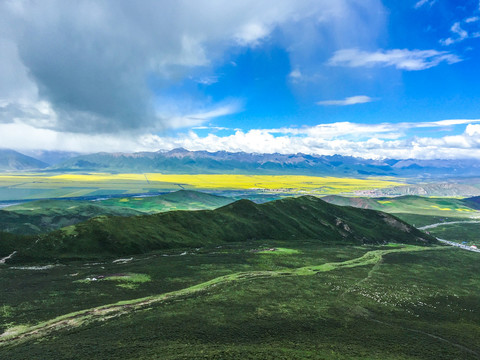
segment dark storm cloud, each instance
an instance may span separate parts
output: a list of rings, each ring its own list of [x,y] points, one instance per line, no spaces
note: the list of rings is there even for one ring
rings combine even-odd
[[[6,89],[15,89],[15,79],[20,79],[17,94],[24,94],[19,90],[28,89],[27,95],[4,95],[0,84],[0,100],[12,104],[23,104],[19,111],[34,116],[28,122],[35,123],[60,131],[92,133],[96,132],[153,131],[172,126],[186,113],[166,114],[162,106],[168,109],[170,104],[163,104],[156,98],[171,82],[183,79],[192,68],[213,66],[216,59],[221,59],[226,49],[233,46],[256,46],[276,28],[289,22],[307,18],[315,23],[326,19],[335,18],[344,23],[343,15],[352,3],[357,4],[360,0],[244,0],[240,1],[216,0],[141,1],[113,0],[94,1],[90,0],[67,1],[61,0],[0,0],[0,50],[3,40],[9,53],[0,57],[0,66],[8,60],[20,76],[13,76]],[[46,122],[35,117],[35,110],[40,102],[48,103],[52,110],[52,121]],[[215,113],[215,109],[188,109],[193,113]],[[364,0],[374,6],[381,6],[378,0]],[[295,30],[290,30],[293,41],[298,37]],[[181,108],[181,98],[179,102],[173,108]],[[148,84],[155,84],[154,90]]]
[[[91,2],[45,2],[40,6],[36,3],[26,3],[24,11],[15,20],[20,30],[16,37],[19,55],[37,86],[40,98],[51,102],[58,114],[60,130],[78,131],[82,132],[99,131],[109,132],[124,129],[152,126],[155,119],[153,112],[152,100],[146,84],[147,65],[153,49],[145,45],[140,38],[136,41],[131,38],[139,25],[131,22],[125,15],[128,10],[121,6],[113,7],[98,6]]]

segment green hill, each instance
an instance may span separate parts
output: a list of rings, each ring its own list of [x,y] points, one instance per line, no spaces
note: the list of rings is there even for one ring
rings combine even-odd
[[[208,210],[217,208],[228,204],[234,201],[230,198],[196,191],[186,190],[181,190],[156,196],[146,197],[114,198],[100,201],[97,203],[106,206],[116,206],[130,208],[144,212],[162,212],[176,210]]]
[[[171,248],[196,247],[260,239],[274,239],[295,241],[301,239],[314,239],[325,243],[360,244],[379,244],[390,242],[413,244],[426,244],[435,242],[434,238],[425,234],[392,216],[381,212],[332,205],[310,195],[297,198],[287,198],[258,205],[248,200],[241,200],[216,210],[188,211],[178,211],[133,217],[99,217],[38,237],[28,248],[20,249],[13,261],[29,261],[61,259],[92,258],[144,253],[154,250]]]
[[[394,214],[407,222],[421,226],[444,221],[447,219],[451,220],[468,218],[478,216],[479,203],[475,201],[476,198],[467,199],[426,197],[410,195],[395,197],[368,198],[362,197],[345,197],[333,195],[321,198],[330,203],[343,206],[350,206],[376,210]]]
[[[472,197],[464,200],[465,204],[474,209],[479,210],[480,210],[480,196],[475,196],[477,197]]]
[[[143,214],[133,209],[110,206],[110,207],[98,205],[88,201],[64,200],[39,200],[13,206],[0,210],[0,217],[1,231],[19,234],[35,234],[46,233],[60,228],[78,223],[100,215],[121,216],[131,216]]]
[[[196,210],[217,208],[235,201],[229,198],[193,191],[181,190],[176,192],[150,197],[114,198],[100,201],[64,200],[59,199],[51,200],[41,200],[29,202],[7,207],[0,211],[0,217],[1,231],[19,234],[37,234],[50,232],[66,226],[73,225],[97,216],[130,216],[176,210]]]

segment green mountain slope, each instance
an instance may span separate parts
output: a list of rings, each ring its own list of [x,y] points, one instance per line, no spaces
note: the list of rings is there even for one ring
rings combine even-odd
[[[212,211],[177,211],[128,218],[114,217],[99,217],[40,237],[28,248],[20,250],[14,260],[48,260],[65,258],[100,257],[141,253],[159,249],[187,247],[196,247],[259,239],[278,239],[283,240],[316,239],[324,243],[365,244],[379,244],[387,242],[414,244],[426,244],[435,242],[434,238],[425,234],[394,217],[380,212],[332,205],[310,195],[298,198],[289,198],[258,205],[248,200],[242,200]]]
[[[393,214],[404,221],[415,226],[420,227],[432,224],[455,221],[460,221],[476,219],[480,216],[479,209],[479,203],[473,198],[468,199],[448,198],[434,198],[410,195],[395,197],[370,198],[360,197],[344,197],[335,195],[323,197],[322,199],[333,204],[378,210]]]
[[[60,228],[78,223],[100,215],[121,216],[131,216],[143,214],[133,209],[111,206],[103,206],[87,201],[63,200],[38,200],[13,206],[0,210],[0,230],[6,232],[21,234],[36,234],[49,232]]]
[[[188,190],[181,190],[156,196],[148,197],[115,198],[99,201],[96,203],[106,206],[117,206],[129,208],[144,212],[160,212],[176,210],[199,210],[214,209],[228,204],[234,201],[233,199],[226,197]]]
[[[59,199],[51,200],[41,200],[18,204],[0,210],[0,231],[22,234],[37,234],[50,232],[66,226],[73,225],[97,216],[130,216],[176,210],[191,210],[214,209],[233,202],[233,199],[194,191],[181,190],[176,192],[150,197],[114,198],[100,201],[64,200]]]
[[[410,195],[406,196],[394,197],[368,198],[362,197],[345,197],[334,195],[321,198],[330,203],[343,206],[350,206],[383,211],[396,214],[405,213],[409,213],[435,216],[464,217],[475,213],[478,206],[473,199],[441,198],[416,196]]]
[[[464,203],[468,206],[474,209],[479,210],[480,210],[480,196],[475,196],[477,197],[472,197],[464,200]]]

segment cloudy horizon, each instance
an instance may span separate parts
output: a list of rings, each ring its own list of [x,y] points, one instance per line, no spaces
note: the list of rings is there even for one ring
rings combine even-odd
[[[478,0],[466,1],[461,8],[452,1],[406,1],[399,4],[377,0],[238,1],[210,0],[168,2],[148,0],[139,5],[129,1],[71,2],[51,0],[41,2],[2,0],[0,6],[0,147],[21,151],[56,150],[89,153],[101,151],[129,152],[166,150],[181,147],[191,150],[297,153],[328,155],[335,154],[377,159],[386,158],[450,159],[480,157],[480,99],[479,77],[480,5]]]

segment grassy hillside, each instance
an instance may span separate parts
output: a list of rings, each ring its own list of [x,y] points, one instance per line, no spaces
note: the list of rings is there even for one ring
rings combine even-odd
[[[327,246],[317,241],[256,241],[190,251],[183,256],[169,252],[100,263],[74,263],[67,266],[35,267],[5,266],[0,273],[0,281],[2,306],[0,310],[0,357],[11,360],[38,359],[207,359],[294,359],[442,360],[479,358],[480,317],[477,307],[480,300],[479,264],[477,254],[445,247],[383,246]],[[254,251],[266,248],[281,248],[289,246],[289,251]]]
[[[480,230],[480,223],[447,223],[447,224],[438,226],[434,228],[429,228],[427,231],[431,234],[439,238],[469,245],[469,246],[474,245],[480,248],[480,238],[479,234]]]
[[[84,221],[97,216],[132,216],[147,213],[161,212],[175,210],[189,210],[212,209],[221,207],[234,201],[229,198],[192,191],[179,190],[179,191],[157,196],[147,197],[114,198],[101,201],[63,200],[41,200],[29,202],[7,207],[0,211],[0,222],[2,231],[20,234],[36,234],[45,233]]]
[[[467,205],[474,209],[479,210],[480,210],[480,196],[475,196],[477,197],[472,197],[464,200]]]
[[[87,201],[57,200],[39,200],[9,207],[0,211],[0,221],[1,231],[19,234],[35,234],[46,233],[57,229],[84,221],[100,215],[121,216],[131,216],[143,214],[133,209],[111,206],[103,206]]]
[[[190,190],[181,190],[157,196],[149,197],[112,198],[107,200],[98,201],[97,204],[105,206],[116,206],[135,209],[135,210],[145,212],[160,212],[176,210],[191,210],[214,209],[231,203],[233,200],[229,198]]]
[[[324,243],[363,244],[380,244],[388,242],[394,242],[410,244],[427,244],[436,240],[390,215],[376,211],[336,206],[311,196],[302,197],[282,199],[259,205],[247,200],[241,200],[212,211],[177,211],[126,218],[116,217],[99,217],[41,236],[28,249],[20,249],[14,261],[30,261],[88,257],[95,258],[107,256],[144,253],[153,250],[184,247],[195,247],[232,242],[239,242],[257,239],[277,239],[281,240],[316,239]]]
[[[357,197],[344,197],[335,195],[321,198],[330,203],[345,206],[378,210],[393,214],[398,217],[411,224],[418,226],[428,225],[434,223],[448,221],[454,221],[464,219],[468,219],[480,216],[478,209],[478,205],[475,201],[476,198],[467,199],[447,198],[434,198],[409,195],[409,196],[373,198]]]
[[[448,198],[428,198],[416,196],[406,196],[390,198],[353,198],[337,196],[329,196],[322,199],[333,203],[343,205],[380,210],[393,214],[399,218],[414,226],[419,227],[434,225],[426,229],[430,234],[439,238],[459,243],[464,243],[480,247],[480,240],[479,235],[480,226],[478,222],[480,221],[480,197],[476,197],[464,199]]]

